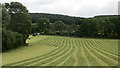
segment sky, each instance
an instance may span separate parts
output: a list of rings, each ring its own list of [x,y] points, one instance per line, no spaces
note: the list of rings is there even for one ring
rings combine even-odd
[[[118,3],[120,0],[0,0],[0,3],[9,2],[9,3],[13,1],[13,2],[17,2],[16,1],[21,3],[25,6],[26,6],[29,11],[29,12],[36,13],[34,12],[41,13],[45,13],[60,14],[72,16],[83,17],[92,17],[98,15],[118,15]]]

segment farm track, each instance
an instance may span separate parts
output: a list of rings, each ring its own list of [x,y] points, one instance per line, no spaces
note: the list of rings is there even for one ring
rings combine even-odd
[[[57,48],[52,51],[46,54],[39,56],[38,56],[28,59],[13,63],[7,64],[7,66],[117,66],[118,64],[118,50],[116,50],[118,46],[117,47],[117,42],[112,44],[111,39],[110,41],[106,40],[98,39],[93,39],[77,38],[62,37],[56,36],[51,36],[49,37],[44,39],[36,42],[33,42],[30,44],[40,46],[35,43],[37,43],[42,44],[48,46],[53,46]],[[42,49],[46,49],[45,47]]]

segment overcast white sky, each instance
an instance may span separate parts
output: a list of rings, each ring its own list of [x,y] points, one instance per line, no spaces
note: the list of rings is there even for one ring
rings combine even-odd
[[[28,8],[29,12],[33,12],[46,13],[61,14],[73,16],[85,17],[89,17],[97,15],[113,15],[113,14],[117,15],[118,13],[118,3],[120,0],[0,0],[0,3],[9,2],[15,1],[20,2]]]

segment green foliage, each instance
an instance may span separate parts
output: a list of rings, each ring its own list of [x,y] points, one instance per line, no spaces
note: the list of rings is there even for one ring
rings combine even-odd
[[[15,33],[16,37],[15,35],[16,38],[15,47],[17,47],[24,44],[25,41],[26,43],[26,39],[24,42],[24,38],[23,35],[19,34],[20,33]]]
[[[49,30],[50,34],[54,35],[55,33],[55,24],[54,23],[50,23],[50,27]]]
[[[97,32],[98,30],[97,34],[98,32],[98,37],[103,38],[120,38],[119,31],[120,33],[119,28],[120,28],[119,25],[120,25],[118,16],[113,16],[109,17],[96,17],[94,18],[97,25]]]
[[[9,3],[5,3],[4,6],[9,14],[11,18],[10,22],[7,27],[6,29],[16,32],[21,33],[19,34],[23,34],[24,37],[25,35],[24,39],[25,37],[24,41],[27,39],[30,33],[31,29],[31,17],[29,13],[28,12],[27,8],[25,6],[18,2],[13,2]],[[3,16],[5,16],[4,14]],[[8,15],[7,16],[8,18]]]
[[[56,21],[54,22],[55,26],[55,31],[57,32],[61,32],[65,29],[65,25],[64,22],[60,21]]]
[[[14,32],[4,29],[2,31],[2,49],[3,51],[11,49],[17,47],[24,44],[22,43],[24,42],[23,39],[23,35],[22,35],[18,33]]]
[[[6,50],[12,48],[13,48],[13,46],[15,43],[15,38],[12,32],[11,31],[3,30],[2,31],[2,50]]]
[[[20,3],[18,2],[12,2],[10,3],[4,3],[2,6],[2,21],[3,19],[2,23],[4,30],[3,28],[2,33],[3,37],[2,35],[3,40],[2,38],[3,47],[3,51],[11,49],[19,46],[25,44],[26,40],[28,37],[31,30],[31,17],[29,13],[28,12],[27,8]]]
[[[74,17],[63,15],[54,14],[38,13],[30,13],[32,17],[32,22],[35,23],[38,18],[45,18],[49,19],[51,24],[50,25],[49,31],[48,29],[49,34],[56,35],[54,34],[58,35],[69,36],[84,37],[90,37],[99,38],[97,37],[102,38],[120,38],[120,30],[117,30],[120,28],[119,24],[120,25],[118,16],[116,15],[106,15],[96,16],[92,18],[88,18]],[[58,24],[54,23],[59,21],[61,21],[65,24],[63,24],[65,26],[61,26],[62,24],[56,23]]]
[[[73,23],[74,24],[67,25],[69,24],[64,24],[64,22],[63,21],[59,21],[59,20],[49,24],[49,29],[46,24],[45,26],[44,23],[42,23],[43,22],[41,17],[41,20],[39,20],[40,23],[36,23],[38,24],[32,23],[35,24],[36,25],[33,25],[33,31],[31,32],[44,32],[41,34],[47,34],[56,35],[69,36],[84,37],[100,38],[120,38],[120,31],[118,29],[120,28],[119,25],[119,23],[120,25],[119,20],[117,16],[109,16],[111,17],[107,16],[109,17],[105,16],[106,17],[102,16],[104,17],[98,17],[90,18],[80,19],[81,23],[82,24],[77,25]],[[37,28],[38,27],[40,28]]]
[[[8,11],[9,15],[10,13],[11,18],[9,26],[8,30],[9,29],[12,29],[10,30],[15,31],[23,34],[28,34],[30,29],[31,21],[31,17],[28,13],[28,12],[27,8],[20,3],[18,2],[12,2],[9,4],[10,3],[5,3],[5,6]],[[23,30],[25,31],[20,31]],[[16,28],[17,28],[17,29],[16,30]],[[27,32],[28,33],[26,33],[26,32]]]
[[[17,14],[12,14],[11,19],[11,23],[9,25],[9,29],[11,30],[19,33],[28,35],[30,33],[31,27],[31,19],[30,21],[31,18],[29,14],[27,13],[21,13],[23,14],[19,13],[15,13]],[[17,28],[17,29],[16,30],[16,28]]]
[[[36,19],[37,20],[40,18],[45,18],[49,19],[51,23],[54,23],[56,21],[62,21],[66,24],[70,24],[68,25],[73,24],[77,24],[78,26],[81,22],[81,20],[79,20],[84,18],[79,17],[75,17],[64,15],[53,14],[43,13],[30,13],[30,14],[32,17],[32,22],[35,23],[36,23]]]
[[[82,23],[79,27],[79,30],[77,32],[78,34],[77,35],[81,37],[95,37],[97,33],[97,30],[95,21],[92,19],[84,19]]]
[[[119,31],[120,27],[120,17],[113,17],[115,18],[110,18],[111,28],[112,31],[111,32],[112,38],[120,38],[120,29]]]
[[[8,27],[7,26],[10,22],[10,16],[8,12],[7,13],[7,8],[6,10],[4,3],[2,6],[2,27],[4,28]]]
[[[28,11],[26,7],[21,4],[23,3],[16,2],[12,2],[9,4],[10,3],[5,3],[5,6],[8,10],[10,14],[23,13],[28,13]]]
[[[31,33],[33,33],[38,32],[37,25],[36,24],[32,24],[31,27]]]
[[[47,30],[48,30],[50,26],[50,22],[49,19],[43,18],[39,18],[36,23],[37,23],[37,26],[38,32],[42,33],[43,31],[43,33]]]

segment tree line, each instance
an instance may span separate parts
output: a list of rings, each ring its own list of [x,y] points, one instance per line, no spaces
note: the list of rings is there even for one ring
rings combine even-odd
[[[52,35],[56,35],[69,36],[82,37],[97,38],[110,38],[119,39],[120,37],[120,29],[119,31],[120,26],[118,25],[120,25],[119,18],[120,20],[119,16],[115,15],[110,15],[112,16],[96,16],[92,18],[79,18],[80,21],[79,24],[73,23],[67,23],[67,24],[64,22],[60,20],[59,20],[52,22],[51,23],[50,19],[43,17],[44,18],[39,18],[32,24],[32,28],[31,32],[34,33],[46,34],[49,35],[47,34]]]
[[[66,15],[55,14],[45,13],[28,13],[31,15],[32,19],[32,23],[36,23],[36,19],[37,20],[40,18],[45,18],[49,19],[51,23],[54,23],[56,21],[62,21],[66,24],[74,24],[72,23],[76,24],[80,24],[81,22],[81,20],[79,20],[84,18],[80,17],[74,17]]]

